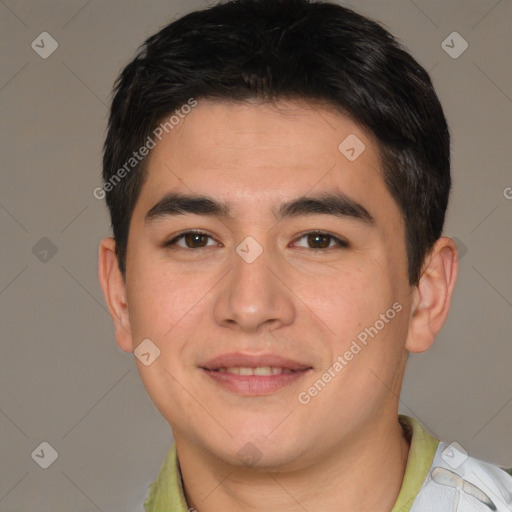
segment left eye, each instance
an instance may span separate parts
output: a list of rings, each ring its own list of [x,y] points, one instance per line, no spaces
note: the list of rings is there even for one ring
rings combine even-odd
[[[326,249],[332,247],[330,242],[334,242],[334,246],[344,247],[348,247],[348,243],[328,233],[324,232],[311,232],[303,235],[296,240],[306,239],[306,243],[309,244],[307,248],[314,249]]]

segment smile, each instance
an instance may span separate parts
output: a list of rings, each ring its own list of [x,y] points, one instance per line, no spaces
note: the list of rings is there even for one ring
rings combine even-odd
[[[267,367],[222,367],[215,370],[211,370],[204,368],[200,369],[215,383],[215,385],[242,396],[262,396],[269,395],[276,392],[301,380],[311,369],[294,370],[277,367]]]
[[[286,368],[284,368],[265,366],[253,368],[251,367],[228,367],[230,368],[222,367],[215,371],[226,372],[231,374],[244,375],[258,375],[263,376],[276,375],[284,373],[292,373],[293,370]]]

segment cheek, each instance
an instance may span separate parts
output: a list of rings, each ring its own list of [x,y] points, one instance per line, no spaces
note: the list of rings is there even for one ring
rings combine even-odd
[[[189,338],[200,329],[207,332],[213,319],[208,312],[211,308],[211,301],[217,287],[222,285],[222,272],[193,270],[173,267],[158,262],[146,263],[147,259],[143,265],[139,265],[137,274],[133,274],[130,284],[127,290],[128,298],[130,323],[135,344],[148,337],[161,348],[163,359],[168,357],[172,365],[176,366],[180,354],[190,346]]]
[[[295,281],[294,290],[312,312],[330,328],[332,335],[336,334],[337,343],[343,344],[347,337],[353,337],[365,328],[373,325],[380,315],[390,308],[395,300],[393,288],[385,273],[379,270],[378,264],[371,268],[359,269],[347,268],[332,272],[328,275],[314,278],[304,277]]]

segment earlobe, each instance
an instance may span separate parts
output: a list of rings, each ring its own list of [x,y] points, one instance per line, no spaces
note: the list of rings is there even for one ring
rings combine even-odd
[[[124,351],[129,353],[133,352],[133,348],[126,296],[126,285],[118,265],[117,257],[115,251],[115,240],[109,236],[100,241],[98,257],[98,276],[103,293],[111,316],[115,324],[116,341],[119,347]]]
[[[434,342],[435,338],[444,324],[449,311],[453,290],[457,279],[458,267],[457,248],[454,241],[447,237],[442,237],[435,244],[425,261],[421,277],[415,289],[408,335],[405,348],[410,352],[419,353],[428,350]]]

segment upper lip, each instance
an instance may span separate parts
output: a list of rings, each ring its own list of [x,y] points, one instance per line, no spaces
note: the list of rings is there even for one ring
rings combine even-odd
[[[271,367],[287,369],[298,371],[311,368],[311,366],[301,363],[291,359],[272,354],[246,354],[238,353],[228,353],[217,356],[203,364],[201,367],[210,370],[216,370],[220,368],[239,367],[257,368],[258,367]]]

